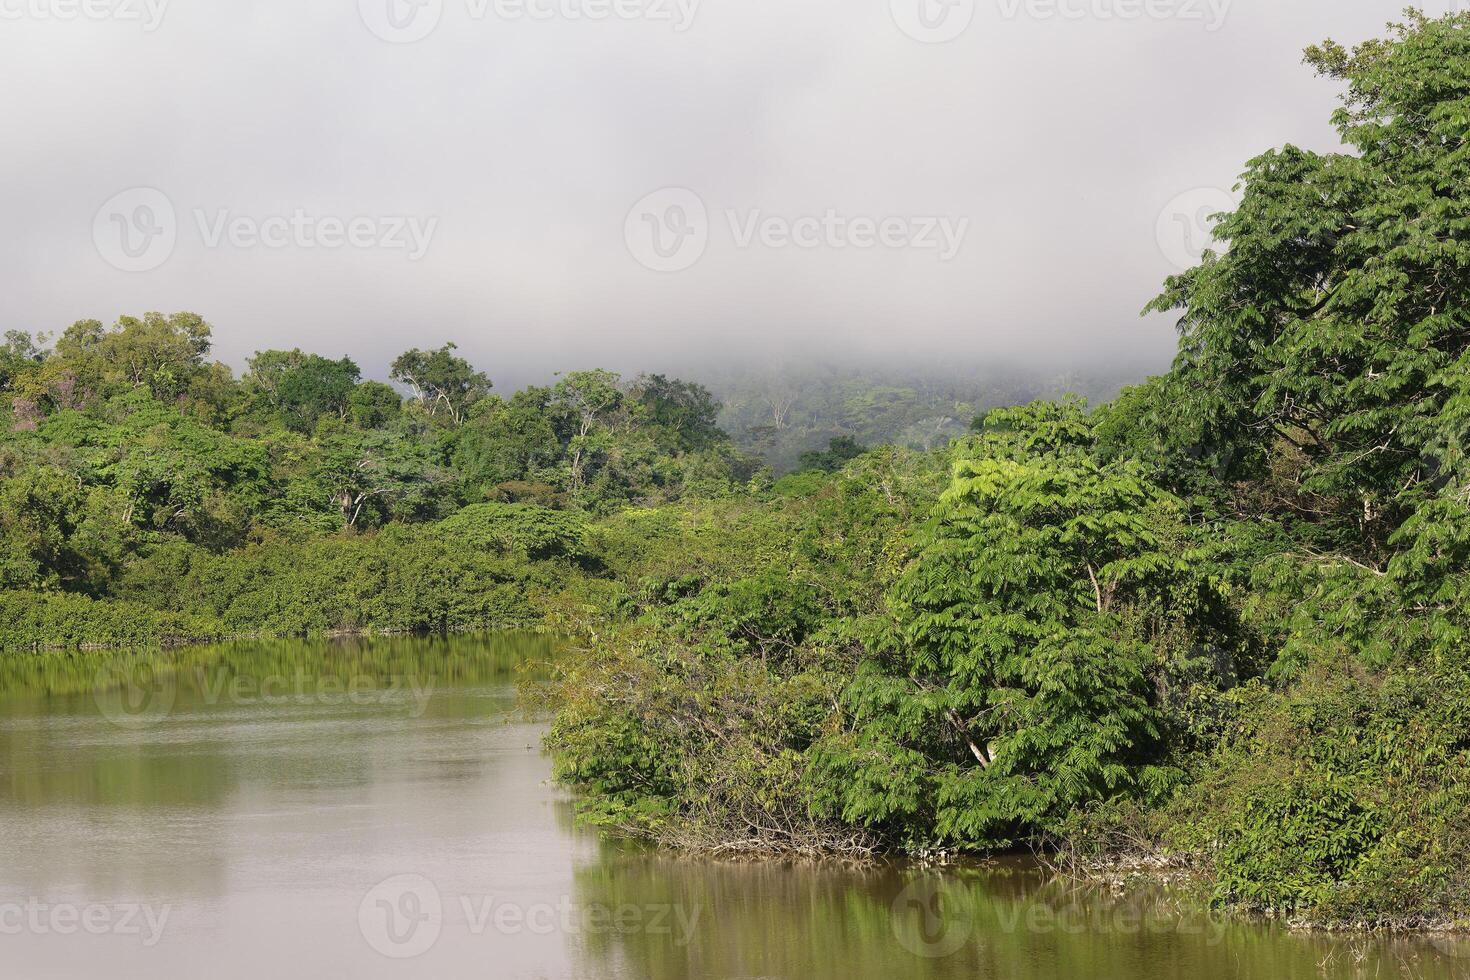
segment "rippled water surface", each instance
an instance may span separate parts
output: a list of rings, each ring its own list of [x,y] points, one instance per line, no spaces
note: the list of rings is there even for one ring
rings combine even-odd
[[[948,978],[1146,980],[1325,977],[1470,977],[1470,943],[1306,938],[1272,926],[1219,921],[1167,892],[1116,897],[1049,879],[1028,861],[1006,860],[964,870],[727,864],[686,859],[605,843],[573,825],[571,800],[548,783],[550,764],[539,748],[541,725],[517,706],[517,676],[556,655],[543,637],[499,636],[364,642],[235,644],[143,656],[104,653],[0,660],[0,977],[241,978],[349,977],[518,978]]]

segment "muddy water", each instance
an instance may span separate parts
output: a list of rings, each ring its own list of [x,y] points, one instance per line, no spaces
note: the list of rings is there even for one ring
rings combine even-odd
[[[1278,980],[1299,977],[1470,977],[1470,943],[1359,941],[1297,936],[1277,927],[1224,921],[1165,891],[1119,897],[1053,880],[1020,859],[943,872],[910,867],[739,865],[684,859],[604,842],[574,826],[570,799],[551,785],[538,722],[517,707],[517,673],[556,654],[545,638],[496,636],[364,642],[236,644],[145,656],[98,654],[0,659],[0,977],[219,978],[728,978],[1091,978],[1095,980]]]

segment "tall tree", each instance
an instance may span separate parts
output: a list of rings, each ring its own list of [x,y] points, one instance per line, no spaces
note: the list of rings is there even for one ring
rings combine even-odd
[[[348,399],[348,410],[353,423],[364,430],[380,428],[397,418],[402,408],[402,399],[394,388],[379,382],[369,381],[357,385],[352,391]]]
[[[431,416],[448,416],[456,426],[462,423],[470,406],[488,393],[492,385],[486,375],[475,370],[471,364],[453,353],[458,347],[453,343],[448,343],[433,352],[413,349],[401,354],[391,365],[390,379],[408,386]]]
[[[518,392],[507,402],[494,397],[479,402],[466,424],[456,433],[452,458],[467,485],[479,488],[484,493],[503,483],[527,480],[535,470],[553,465],[560,457],[562,448],[546,410],[552,394],[549,389],[532,387]]]
[[[28,332],[11,329],[4,334],[4,343],[0,345],[0,391],[8,390],[12,387],[12,383],[19,375],[32,371],[45,360],[47,353],[43,348],[44,337],[40,342]]]
[[[726,438],[717,423],[721,406],[704,386],[656,374],[639,376],[631,386],[630,395],[644,407],[647,419],[667,432],[677,448],[688,450],[703,449]]]
[[[1162,719],[1153,704],[1149,667],[1160,659],[1145,623],[1165,613],[1163,598],[1189,575],[1176,543],[1183,538],[1177,501],[1150,483],[1134,463],[1105,467],[1071,445],[1074,431],[1087,428],[1079,409],[1051,406],[992,414],[1000,428],[955,463],[953,481],[932,514],[915,557],[891,597],[897,630],[877,645],[879,653],[845,695],[854,720],[851,734],[831,740],[822,752],[837,812],[852,822],[930,835],[929,841],[990,848],[1047,831],[1077,806],[1123,794],[1157,794],[1173,785],[1176,774],[1161,764]]]
[[[322,434],[312,473],[325,499],[339,510],[344,526],[359,527],[367,514],[432,512],[436,492],[448,482],[433,445],[422,439],[406,416],[393,428],[362,432],[339,424]]]
[[[313,354],[305,357],[300,364],[288,370],[281,376],[276,392],[276,401],[287,425],[297,431],[309,434],[322,416],[333,415],[342,418],[348,417],[351,398],[360,378],[360,368],[349,358],[330,360]]]
[[[570,372],[553,386],[550,408],[559,421],[567,443],[569,475],[569,488],[575,495],[585,489],[589,466],[609,448],[609,430],[624,401],[619,375],[605,370]]]
[[[1264,474],[1273,459],[1298,458],[1296,482],[1307,517],[1334,510],[1345,531],[1341,540],[1363,560],[1378,562],[1387,539],[1421,501],[1462,496],[1470,485],[1470,274],[1470,235],[1470,13],[1432,20],[1410,10],[1408,22],[1352,51],[1330,41],[1309,50],[1306,59],[1322,74],[1346,84],[1346,96],[1333,121],[1352,153],[1318,153],[1289,145],[1253,159],[1244,175],[1242,204],[1218,224],[1214,235],[1230,248],[1170,282],[1150,310],[1182,310],[1176,397],[1160,414],[1162,426],[1194,432],[1192,453],[1215,459],[1223,475],[1249,477]]]

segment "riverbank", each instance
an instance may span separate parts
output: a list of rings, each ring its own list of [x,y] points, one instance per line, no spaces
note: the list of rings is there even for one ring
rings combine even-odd
[[[468,508],[446,522],[367,533],[269,534],[241,549],[218,553],[179,541],[166,541],[136,552],[107,591],[96,596],[57,589],[0,591],[0,649],[23,650],[173,645],[239,637],[427,633],[484,628],[527,628],[544,621],[550,603],[567,590],[596,593],[581,562],[583,518],[519,507]]]
[[[539,615],[510,620],[453,622],[431,631],[418,627],[396,628],[343,627],[302,630],[232,630],[221,621],[210,617],[162,611],[134,602],[94,599],[62,593],[39,594],[0,591],[0,653],[56,653],[71,650],[89,652],[134,649],[167,649],[213,643],[271,639],[382,637],[525,630],[536,631],[544,627]]]
[[[1214,907],[1244,921],[1277,923],[1295,931],[1309,933],[1470,938],[1470,912],[1462,914],[1383,916],[1360,919],[1332,919],[1311,913],[1243,903],[1221,905],[1213,899],[1219,890],[1219,882],[1205,854],[1151,853],[1136,852],[1088,859],[1058,855],[1041,858],[1058,875],[1089,883],[1120,894],[1139,888],[1174,887],[1195,895],[1203,907]]]

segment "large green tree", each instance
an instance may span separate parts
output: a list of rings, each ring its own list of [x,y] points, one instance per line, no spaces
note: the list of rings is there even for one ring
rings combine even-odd
[[[307,355],[298,365],[285,372],[281,377],[276,392],[276,400],[282,415],[288,426],[301,432],[311,432],[322,417],[330,415],[345,418],[349,416],[353,395],[360,379],[360,369],[350,358],[331,360],[315,355]]]
[[[549,408],[566,447],[568,486],[574,495],[582,493],[588,482],[591,471],[606,457],[612,448],[614,430],[624,416],[625,398],[618,374],[604,370],[569,372],[552,387]]]
[[[110,331],[97,320],[81,321],[68,328],[56,342],[55,352],[75,378],[85,387],[99,395],[121,387],[148,387],[158,398],[168,400],[184,396],[195,377],[207,370],[203,362],[211,347],[211,328],[199,315],[185,312],[169,315],[153,312],[139,318],[124,315]]]
[[[478,495],[483,495],[499,485],[515,481],[528,481],[556,463],[561,454],[561,446],[547,410],[551,394],[546,388],[528,388],[518,392],[507,402],[493,396],[477,404],[468,422],[456,432],[452,458],[467,486],[478,490]]]
[[[1089,426],[1079,406],[1050,406],[992,414],[992,432],[960,454],[952,479],[919,540],[917,554],[893,593],[894,628],[873,642],[874,655],[847,691],[851,728],[819,750],[829,805],[844,818],[919,844],[940,842],[978,848],[1002,845],[1052,829],[1075,807],[1121,795],[1160,796],[1177,778],[1164,760],[1163,719],[1155,700],[1151,672],[1170,655],[1154,640],[1160,624],[1183,607],[1201,605],[1179,545],[1185,539],[1177,500],[1150,482],[1136,464],[1101,465],[1075,444]]]
[[[1470,416],[1470,84],[1470,13],[1431,20],[1411,10],[1408,22],[1352,51],[1330,41],[1308,51],[1307,59],[1319,72],[1346,85],[1344,104],[1333,119],[1348,151],[1322,154],[1289,145],[1252,159],[1242,178],[1242,203],[1215,228],[1224,254],[1210,253],[1199,267],[1172,280],[1150,309],[1180,309],[1181,351],[1160,425],[1192,432],[1193,452],[1216,460],[1222,476],[1251,478],[1291,469],[1297,511],[1313,519],[1328,511],[1345,530],[1343,547],[1375,565],[1384,560],[1384,544],[1417,505],[1438,498],[1460,498],[1470,486],[1470,459],[1465,442]]]
[[[426,351],[415,348],[400,355],[391,365],[390,378],[411,388],[419,402],[432,417],[446,417],[457,425],[463,422],[470,406],[487,394],[492,386],[486,375],[474,369],[469,362],[453,353],[458,347],[453,343],[447,343],[439,349]]]
[[[660,428],[675,448],[687,450],[704,449],[727,438],[717,424],[721,406],[704,386],[658,374],[640,376],[632,383],[630,396],[642,405],[649,421]]]

